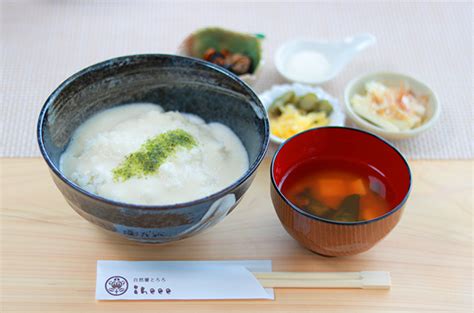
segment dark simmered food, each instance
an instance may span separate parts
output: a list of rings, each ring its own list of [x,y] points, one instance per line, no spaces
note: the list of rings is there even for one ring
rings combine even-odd
[[[250,72],[251,67],[252,63],[251,58],[247,56],[240,53],[233,53],[226,49],[222,49],[221,51],[217,51],[213,48],[208,48],[205,52],[202,58],[207,61],[216,64],[225,68],[238,75],[242,75]]]

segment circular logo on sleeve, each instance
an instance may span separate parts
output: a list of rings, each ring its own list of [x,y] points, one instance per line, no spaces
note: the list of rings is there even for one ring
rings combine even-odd
[[[108,278],[105,284],[105,288],[108,293],[113,296],[119,296],[124,294],[128,289],[128,282],[124,277],[118,276],[113,276],[109,278]]]

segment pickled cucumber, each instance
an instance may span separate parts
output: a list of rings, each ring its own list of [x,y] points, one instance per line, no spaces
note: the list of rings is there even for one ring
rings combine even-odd
[[[269,109],[269,114],[273,117],[278,117],[285,111],[285,107],[290,104],[295,106],[302,114],[317,113],[325,113],[327,117],[332,113],[333,109],[332,104],[327,100],[323,99],[319,99],[315,93],[308,93],[302,96],[297,97],[294,91],[288,91],[283,94],[274,100]]]
[[[309,112],[316,111],[318,108],[317,103],[318,105],[318,97],[313,93],[309,93],[299,98],[297,105],[298,108],[307,112]]]
[[[295,92],[291,91],[288,91],[276,99],[274,100],[269,109],[269,113],[274,116],[276,116],[281,115],[284,106],[290,103],[295,103],[297,99]]]
[[[322,99],[324,100],[319,100],[317,103],[317,111],[321,112],[325,112],[327,116],[329,116],[333,110],[333,108],[331,104],[328,100]]]

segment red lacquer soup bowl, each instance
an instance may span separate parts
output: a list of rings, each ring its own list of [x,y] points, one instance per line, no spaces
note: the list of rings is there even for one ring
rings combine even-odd
[[[372,134],[356,129],[341,127],[324,127],[312,129],[294,136],[283,143],[274,155],[271,166],[271,177],[272,181],[271,194],[274,207],[281,222],[288,233],[302,245],[312,251],[322,255],[331,256],[344,256],[357,254],[368,250],[387,235],[396,225],[399,221],[411,189],[411,173],[406,160],[397,149],[384,140]],[[287,174],[296,166],[309,160],[314,162],[326,160],[356,163],[368,166],[378,171],[391,186],[393,197],[390,212],[370,220],[352,222],[336,221],[322,218],[301,209],[290,202],[281,190],[281,184]]]

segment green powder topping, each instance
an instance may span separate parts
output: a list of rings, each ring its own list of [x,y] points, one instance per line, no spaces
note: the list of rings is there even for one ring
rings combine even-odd
[[[189,149],[197,145],[197,143],[193,136],[181,129],[176,129],[158,135],[148,140],[141,146],[139,150],[126,156],[125,160],[120,163],[117,167],[113,169],[114,181],[125,181],[132,177],[141,177],[155,173],[156,173],[160,166],[164,163],[166,159],[175,154],[177,150],[181,147]]]

